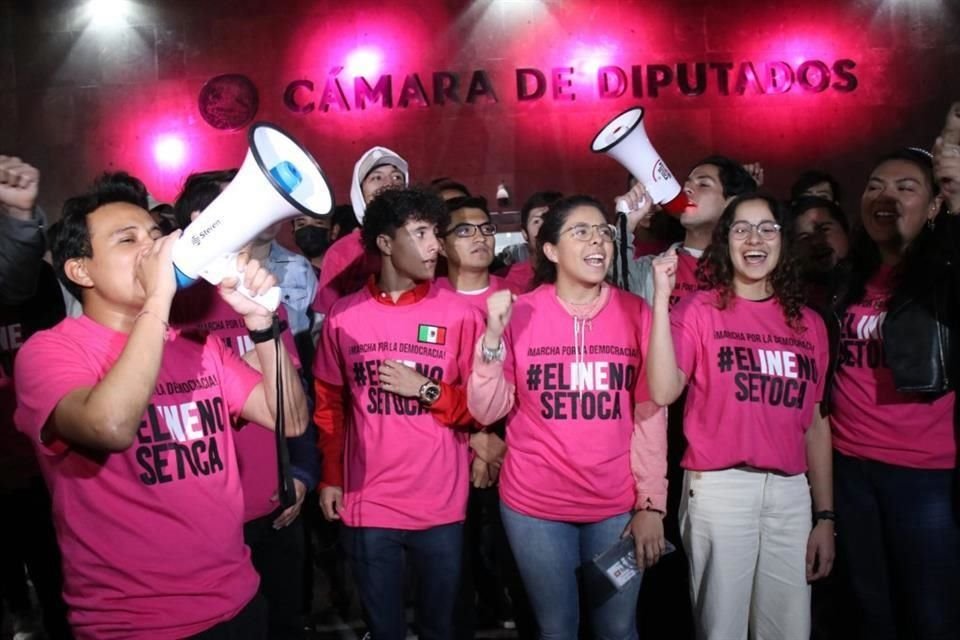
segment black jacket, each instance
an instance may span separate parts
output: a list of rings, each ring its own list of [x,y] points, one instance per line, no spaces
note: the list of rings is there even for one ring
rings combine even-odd
[[[919,264],[918,269],[910,274],[908,287],[898,287],[888,304],[882,329],[886,364],[891,369],[897,389],[904,393],[917,393],[934,397],[955,389],[960,356],[960,332],[960,244],[960,218],[940,214],[932,231],[925,231],[923,254],[914,257]],[[848,265],[838,271],[838,293],[833,294],[830,309],[824,314],[831,345],[831,372],[835,371],[840,359],[842,324],[847,305],[841,304],[843,287],[849,283],[851,276]]]

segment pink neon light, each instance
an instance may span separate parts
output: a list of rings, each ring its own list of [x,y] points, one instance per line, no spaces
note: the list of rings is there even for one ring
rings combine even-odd
[[[367,78],[379,75],[381,69],[383,57],[382,53],[378,49],[371,47],[363,47],[350,52],[346,58],[345,71],[348,76],[356,77],[361,76]]]
[[[162,169],[177,169],[182,167],[187,155],[187,148],[185,143],[180,136],[173,134],[168,134],[158,137],[154,144],[153,151],[155,163]]]

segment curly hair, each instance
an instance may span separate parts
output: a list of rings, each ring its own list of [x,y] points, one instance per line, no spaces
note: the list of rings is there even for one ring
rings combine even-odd
[[[717,293],[717,308],[726,309],[734,295],[734,268],[729,249],[729,233],[738,207],[745,202],[758,201],[765,203],[775,219],[785,229],[786,215],[780,203],[771,195],[755,193],[737,196],[726,206],[714,230],[712,241],[698,263],[696,273],[701,289],[712,290]],[[797,333],[806,330],[801,321],[805,300],[802,283],[795,259],[790,255],[789,234],[782,232],[779,260],[769,277],[769,283],[773,290],[773,295],[782,308],[787,325]]]
[[[375,254],[380,251],[377,244],[377,238],[384,234],[394,238],[397,230],[403,227],[408,221],[426,221],[438,226],[446,212],[446,205],[442,199],[430,190],[422,187],[408,187],[403,189],[395,188],[382,189],[367,206],[361,229],[361,238],[366,251]]]

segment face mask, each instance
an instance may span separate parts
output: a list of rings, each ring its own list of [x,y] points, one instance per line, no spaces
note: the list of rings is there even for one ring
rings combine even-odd
[[[318,257],[324,254],[330,244],[329,234],[331,233],[329,229],[311,225],[302,227],[294,232],[294,238],[297,245],[306,257],[310,259]]]

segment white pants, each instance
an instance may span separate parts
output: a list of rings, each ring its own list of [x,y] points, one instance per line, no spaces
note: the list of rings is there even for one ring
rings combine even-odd
[[[703,472],[686,471],[680,514],[682,541],[689,559],[691,591],[698,640],[744,640],[749,633],[753,640],[808,640],[810,636],[810,588],[806,581],[806,546],[811,527],[811,500],[806,475],[784,476],[746,468],[737,468],[719,471]]]

